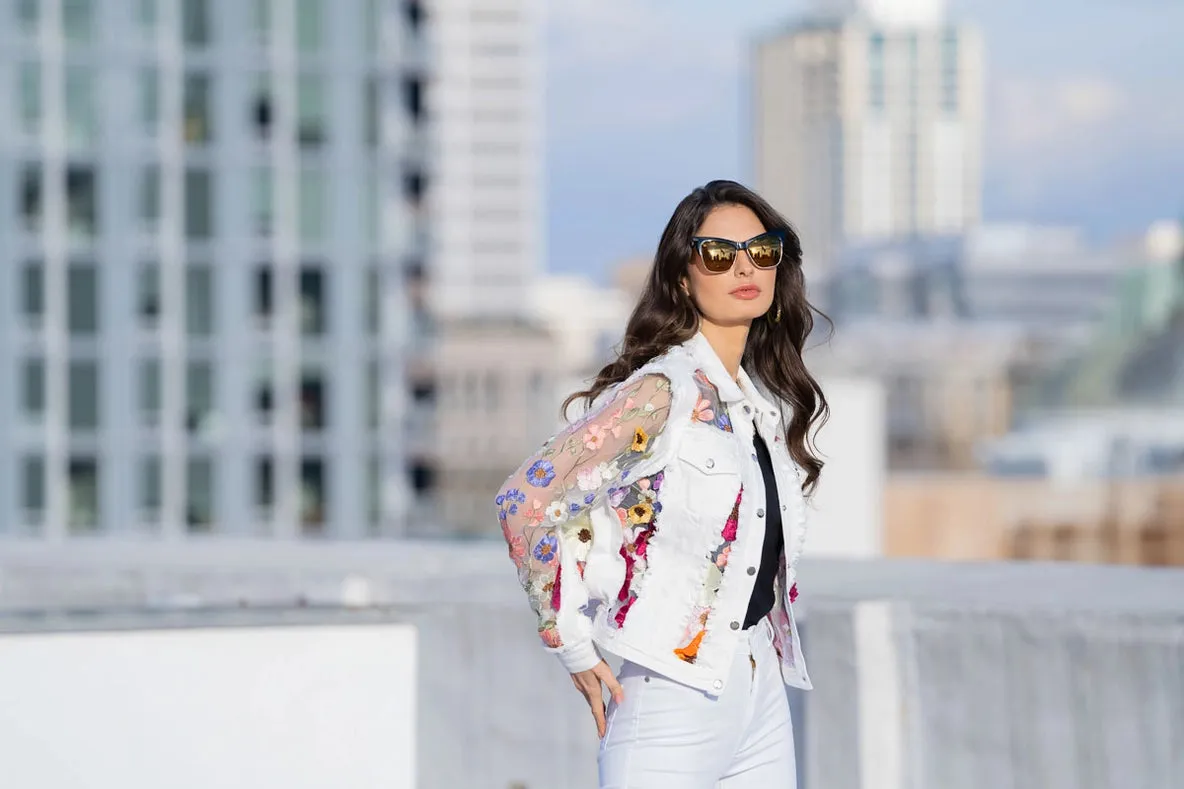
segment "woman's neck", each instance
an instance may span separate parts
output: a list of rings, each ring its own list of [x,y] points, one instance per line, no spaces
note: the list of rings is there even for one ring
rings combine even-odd
[[[700,330],[718,357],[733,380],[737,379],[746,344],[749,329],[749,325],[720,326],[701,319]]]

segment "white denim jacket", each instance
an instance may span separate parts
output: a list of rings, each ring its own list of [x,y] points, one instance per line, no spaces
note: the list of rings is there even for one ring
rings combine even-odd
[[[586,415],[546,442],[507,482],[496,498],[503,534],[538,619],[541,639],[571,673],[593,668],[601,658],[599,648],[715,696],[724,690],[760,563],[763,544],[766,495],[752,436],[754,423],[772,456],[781,508],[784,543],[771,622],[786,684],[811,689],[792,610],[797,564],[805,538],[807,506],[801,487],[803,473],[786,449],[780,410],[761,394],[743,369],[734,382],[702,333],[658,357],[601,396]]]

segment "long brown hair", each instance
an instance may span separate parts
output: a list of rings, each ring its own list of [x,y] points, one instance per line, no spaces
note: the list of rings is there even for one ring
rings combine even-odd
[[[766,229],[785,230],[785,252],[776,277],[771,314],[781,310],[781,319],[774,322],[769,314],[752,322],[741,364],[778,400],[790,407],[791,419],[783,425],[789,453],[806,472],[803,489],[812,490],[824,465],[812,446],[811,431],[825,423],[830,411],[819,384],[809,373],[802,358],[803,347],[814,326],[815,309],[806,299],[800,241],[788,221],[760,196],[735,181],[716,180],[694,190],[680,202],[663,231],[646,285],[628,322],[618,357],[602,368],[589,389],[573,393],[563,403],[564,414],[572,402],[583,398],[589,405],[609,387],[624,380],[643,365],[694,336],[699,327],[699,312],[681,285],[694,254],[691,240],[712,210],[725,205],[742,205],[753,211]]]

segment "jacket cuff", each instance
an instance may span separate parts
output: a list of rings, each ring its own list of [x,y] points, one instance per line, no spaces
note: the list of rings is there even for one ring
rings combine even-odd
[[[589,640],[566,646],[562,651],[556,653],[561,663],[568,672],[573,674],[591,669],[600,663],[602,658],[593,641]]]

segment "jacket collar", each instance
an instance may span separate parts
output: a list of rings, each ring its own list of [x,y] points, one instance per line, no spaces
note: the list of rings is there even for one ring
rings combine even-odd
[[[737,376],[738,382],[731,377],[707,339],[700,331],[683,344],[683,346],[717,389],[722,400],[729,404],[747,400],[761,413],[779,417],[779,410],[766,398],[762,395],[747,372],[741,367]]]

